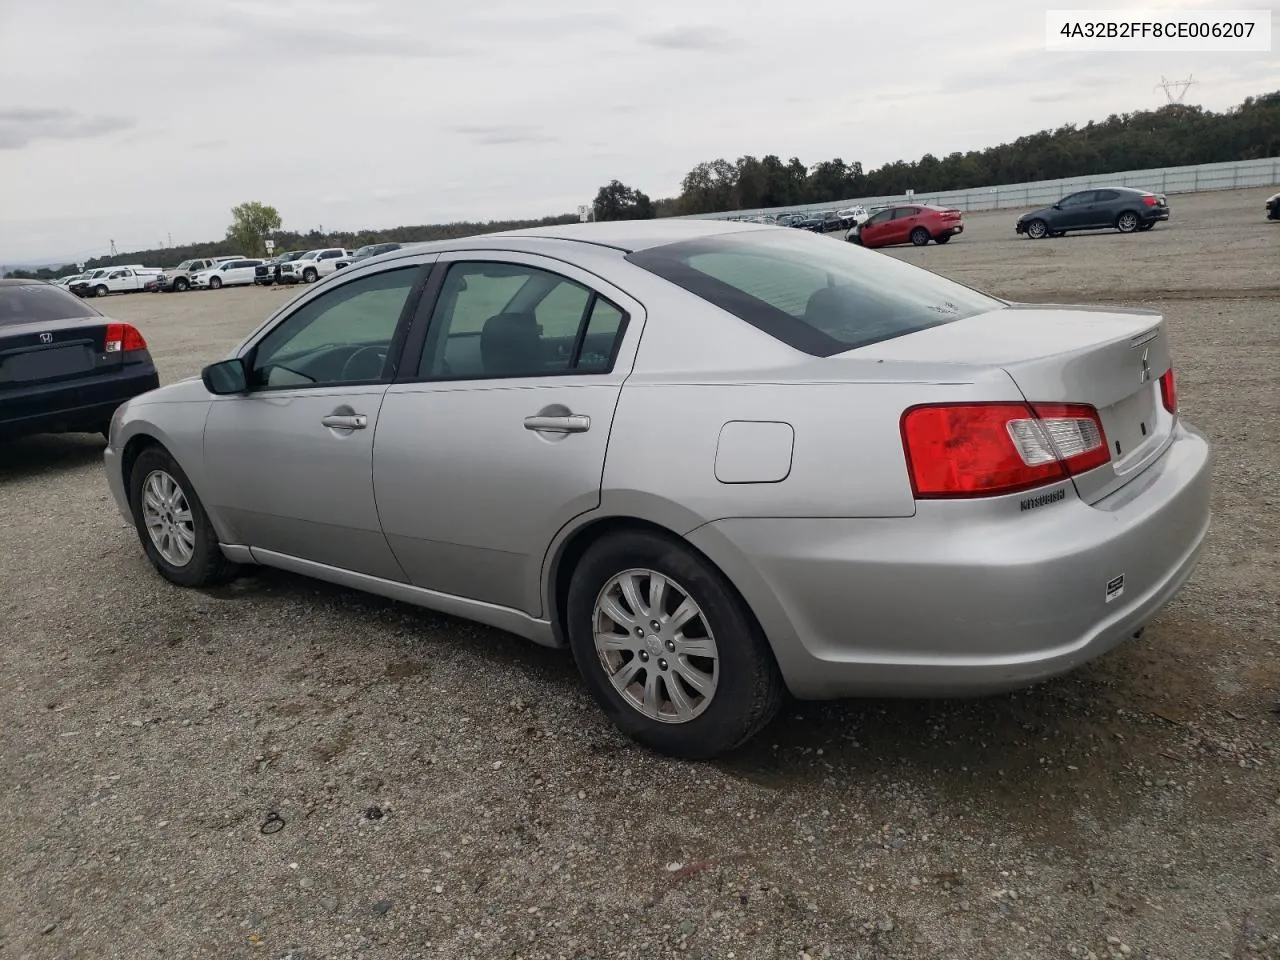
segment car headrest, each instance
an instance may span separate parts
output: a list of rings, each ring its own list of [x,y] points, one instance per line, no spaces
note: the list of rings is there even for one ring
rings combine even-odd
[[[492,375],[506,375],[531,374],[540,372],[541,362],[541,329],[532,313],[500,313],[488,319],[483,325],[480,340],[481,359],[486,373]]]

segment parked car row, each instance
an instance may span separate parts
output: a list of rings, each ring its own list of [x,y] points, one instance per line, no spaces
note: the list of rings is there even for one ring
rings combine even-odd
[[[311,283],[333,272],[370,257],[400,249],[402,244],[395,242],[383,242],[362,246],[352,253],[343,248],[323,248],[309,251],[299,250],[285,252],[274,258],[263,262],[255,269],[254,284],[269,286],[274,284]]]

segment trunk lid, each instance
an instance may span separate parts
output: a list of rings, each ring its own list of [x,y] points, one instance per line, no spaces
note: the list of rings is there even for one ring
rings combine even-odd
[[[1099,501],[1139,475],[1167,447],[1176,418],[1163,406],[1159,379],[1172,366],[1164,318],[1156,312],[1105,308],[1015,305],[925,330],[854,351],[858,356],[907,361],[929,361],[1001,367],[1030,403],[1084,403],[1098,409],[1110,455],[1109,463],[1073,478],[1080,497],[1090,504]]]
[[[40,323],[0,326],[0,390],[31,384],[68,380],[97,375],[122,368],[125,356],[120,352],[106,353],[106,324],[96,319],[86,322],[71,322],[56,326]]]

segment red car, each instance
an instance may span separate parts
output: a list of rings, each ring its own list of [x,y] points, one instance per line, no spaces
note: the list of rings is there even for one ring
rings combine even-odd
[[[879,210],[858,228],[850,231],[848,239],[868,247],[877,247],[909,243],[918,246],[926,245],[930,240],[945,244],[952,236],[963,232],[962,213],[956,209],[945,209],[922,204],[905,204]]]

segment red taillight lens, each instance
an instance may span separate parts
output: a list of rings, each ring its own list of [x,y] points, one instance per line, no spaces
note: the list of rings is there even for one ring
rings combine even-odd
[[[1162,402],[1167,411],[1176,415],[1178,408],[1178,400],[1175,374],[1174,369],[1172,367],[1159,379],[1159,383]]]
[[[106,326],[105,347],[105,352],[109,353],[120,352],[128,352],[147,349],[147,344],[144,338],[138,330],[130,324],[118,323],[111,323]]]
[[[1001,495],[1053,483],[1108,463],[1110,458],[1102,425],[1096,410],[1088,405],[1064,404],[1030,406],[1013,402],[918,406],[903,413],[901,427],[909,472],[915,496],[920,499]]]
[[[1149,206],[1155,206],[1157,203],[1157,198],[1153,195],[1146,195],[1142,198],[1144,205]]]

